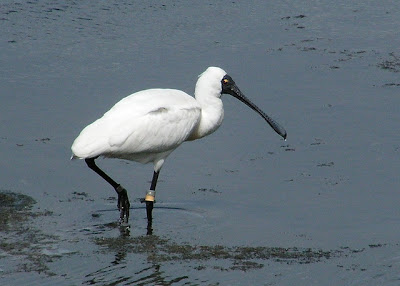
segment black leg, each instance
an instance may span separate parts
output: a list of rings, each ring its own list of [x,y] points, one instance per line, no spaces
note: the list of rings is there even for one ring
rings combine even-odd
[[[105,180],[114,188],[118,195],[118,208],[120,211],[120,216],[121,222],[126,222],[127,224],[129,217],[129,211],[130,205],[128,197],[127,192],[121,185],[116,182],[103,171],[95,164],[95,158],[89,158],[85,159],[86,164],[87,162],[88,167],[94,171],[99,175]]]
[[[148,222],[148,232],[150,228],[151,230],[152,222],[152,212],[154,204],[155,190],[156,187],[159,174],[159,172],[154,171],[150,189],[150,191],[148,191],[145,198],[146,206],[146,210]]]
[[[159,172],[154,171],[152,180],[150,190],[153,190],[154,191],[156,187],[158,179],[159,173]]]

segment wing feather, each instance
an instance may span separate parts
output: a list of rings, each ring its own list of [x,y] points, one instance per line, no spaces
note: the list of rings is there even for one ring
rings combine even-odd
[[[140,91],[123,99],[115,105],[99,119],[86,127],[75,140],[72,146],[73,155],[80,158],[87,158],[101,156],[121,158],[140,161],[145,161],[146,154],[167,152],[174,149],[188,138],[199,122],[201,110],[199,105],[194,98],[179,90],[159,89]]]

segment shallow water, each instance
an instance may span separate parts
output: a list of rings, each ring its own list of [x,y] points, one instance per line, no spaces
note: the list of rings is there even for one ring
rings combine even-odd
[[[306,4],[301,1],[281,1],[269,4],[262,1],[205,3],[111,2],[16,1],[3,1],[0,5],[0,87],[1,91],[0,118],[0,215],[0,285],[356,285],[398,285],[400,280],[399,211],[398,175],[400,146],[398,140],[400,69],[400,3],[384,0],[378,7],[374,2],[322,1]],[[222,66],[247,96],[288,130],[288,141],[283,141],[253,112],[234,99],[224,95],[225,122],[216,133],[202,140],[183,145],[169,157],[160,175],[152,236],[146,236],[145,208],[139,201],[150,183],[153,168],[119,160],[100,160],[99,164],[128,189],[132,205],[129,234],[117,225],[118,214],[114,191],[80,161],[69,161],[71,143],[83,127],[97,118],[121,98],[138,90],[153,87],[172,87],[192,93],[197,76],[209,65]]]

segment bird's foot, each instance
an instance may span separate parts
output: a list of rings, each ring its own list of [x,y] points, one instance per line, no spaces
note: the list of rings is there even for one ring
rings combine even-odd
[[[130,205],[126,189],[119,185],[116,189],[118,196],[118,201],[117,205],[118,209],[120,212],[120,223],[123,224],[128,224],[129,214]]]
[[[122,223],[122,221],[119,225],[119,229],[121,237],[126,237],[130,236],[130,225],[126,223]]]

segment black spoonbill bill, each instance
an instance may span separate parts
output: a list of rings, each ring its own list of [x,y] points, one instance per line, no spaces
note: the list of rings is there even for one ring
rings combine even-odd
[[[124,98],[117,103],[100,118],[83,129],[72,145],[72,158],[84,159],[88,167],[109,183],[115,190],[118,196],[118,206],[121,222],[128,222],[130,205],[126,189],[115,181],[96,165],[95,160],[101,156],[108,158],[119,158],[144,163],[154,163],[154,171],[150,188],[146,193],[145,197],[148,226],[152,224],[152,213],[158,176],[165,160],[174,150],[184,142],[199,139],[212,133],[221,125],[224,115],[223,104],[221,98],[222,94],[229,94],[238,99],[259,114],[281,136],[286,139],[287,134],[284,128],[267,115],[241,92],[233,80],[223,69],[216,67],[210,67],[199,76],[195,89],[195,98],[182,91],[173,89],[150,89],[137,92]]]

